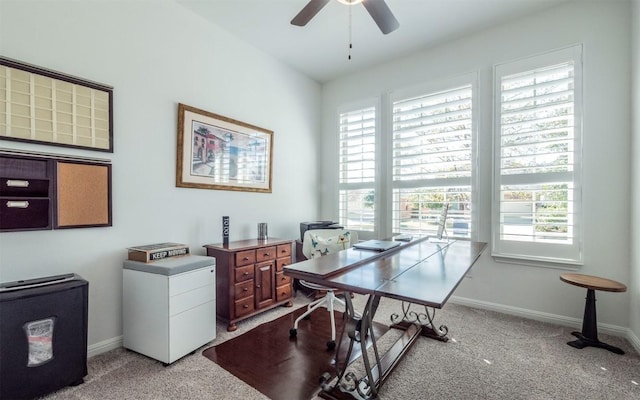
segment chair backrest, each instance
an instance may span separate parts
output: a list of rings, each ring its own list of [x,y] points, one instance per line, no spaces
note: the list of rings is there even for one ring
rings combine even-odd
[[[305,257],[308,259],[321,256],[349,248],[358,241],[357,232],[343,229],[319,229],[315,230],[309,230],[305,232],[303,240],[302,251]]]

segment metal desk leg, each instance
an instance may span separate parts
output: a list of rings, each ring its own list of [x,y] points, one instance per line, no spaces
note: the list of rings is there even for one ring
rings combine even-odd
[[[399,361],[406,353],[420,335],[420,329],[415,325],[410,326],[403,335],[384,355],[380,356],[377,346],[375,334],[373,328],[373,317],[379,305],[380,297],[371,295],[368,300],[361,319],[357,319],[352,314],[345,324],[345,330],[350,338],[349,348],[343,366],[336,358],[336,367],[338,374],[335,384],[331,385],[327,383],[328,377],[321,383],[322,391],[319,396],[328,399],[338,400],[347,399],[367,400],[376,399],[378,392]],[[352,372],[346,372],[352,349],[355,342],[360,342],[365,373],[364,377],[359,378]],[[371,341],[376,364],[372,365],[367,352],[367,336]]]

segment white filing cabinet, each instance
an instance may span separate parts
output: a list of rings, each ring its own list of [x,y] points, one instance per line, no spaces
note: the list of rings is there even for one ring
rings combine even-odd
[[[123,346],[129,349],[169,364],[216,338],[216,309],[215,258],[191,255],[166,259],[150,263],[145,263],[128,260],[123,263]]]

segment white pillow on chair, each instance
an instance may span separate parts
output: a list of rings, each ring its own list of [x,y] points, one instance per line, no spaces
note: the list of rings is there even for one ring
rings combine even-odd
[[[331,253],[347,249],[351,247],[351,233],[348,231],[338,231],[333,236],[328,236],[325,234],[317,234],[312,231],[307,234],[311,242],[310,257],[311,258],[319,257]]]

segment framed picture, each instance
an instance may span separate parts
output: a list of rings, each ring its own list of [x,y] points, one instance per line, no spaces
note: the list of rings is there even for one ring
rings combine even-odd
[[[176,187],[261,192],[272,192],[272,182],[273,132],[265,129],[179,103],[178,112],[177,171]]]
[[[112,87],[0,56],[0,139],[78,148],[108,152],[113,152],[113,91]]]

